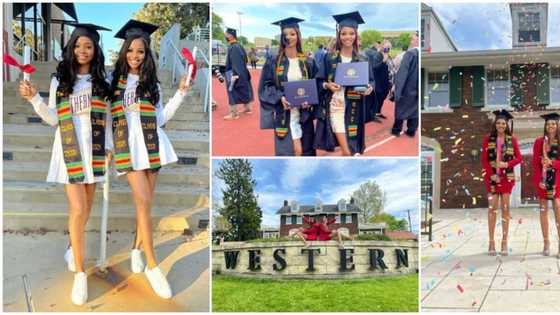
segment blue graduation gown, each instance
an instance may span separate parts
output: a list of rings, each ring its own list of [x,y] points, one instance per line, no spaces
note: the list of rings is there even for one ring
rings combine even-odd
[[[418,118],[418,48],[414,48],[407,51],[403,57],[398,71],[395,78],[395,120],[404,120],[414,118]]]
[[[229,82],[227,82],[228,92],[228,101],[230,105],[241,104],[245,104],[251,102],[253,99],[253,92],[251,82],[251,77],[246,65],[247,63],[247,55],[244,48],[238,43],[234,43],[229,45],[227,49],[226,66],[226,72],[232,71],[232,75],[238,75],[239,79],[234,84],[232,91],[229,91]]]
[[[320,104],[316,109],[316,116],[317,120],[314,144],[315,148],[330,151],[334,151],[335,147],[339,145],[331,126],[330,115],[330,102],[333,94],[330,90],[321,88],[324,82],[333,82],[337,64],[341,62],[341,58],[339,52],[327,54],[320,65],[318,73],[316,77],[320,88]],[[365,134],[366,110],[365,96],[360,95],[356,95],[352,87],[346,87],[345,92],[345,118],[346,136],[349,147],[352,154],[359,153],[363,153],[365,146]],[[374,86],[374,79],[371,67],[369,67],[369,84]],[[351,62],[355,62],[366,61],[364,57],[354,56]],[[357,127],[357,131],[355,135],[351,135],[348,131],[349,127]]]
[[[288,132],[285,136],[281,137],[275,132],[274,136],[275,144],[275,156],[294,156],[294,151],[293,142],[290,127],[290,111],[285,111],[280,99],[284,94],[282,86],[282,82],[287,81],[287,74],[289,70],[289,62],[288,58],[284,58],[282,63],[283,69],[282,74],[277,74],[277,62],[278,56],[272,56],[267,59],[262,70],[259,85],[258,92],[260,103],[260,129],[288,128]],[[313,123],[314,113],[314,107],[307,109],[300,109],[300,121],[302,128],[302,156],[315,156],[316,154],[313,146],[314,136],[314,127]],[[308,75],[307,79],[314,78],[318,70],[316,65],[313,59],[307,58],[302,66],[306,67]]]

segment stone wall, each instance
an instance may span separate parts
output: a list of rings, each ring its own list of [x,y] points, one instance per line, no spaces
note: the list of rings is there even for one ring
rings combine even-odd
[[[360,278],[413,273],[418,272],[418,243],[414,241],[350,241],[344,242],[345,249],[340,249],[336,241],[312,242],[308,249],[303,249],[303,244],[298,241],[289,241],[287,242],[249,243],[239,242],[226,242],[221,245],[214,245],[212,251],[212,271],[217,274],[223,274],[244,277],[269,278]],[[228,254],[230,258],[229,269],[225,258]],[[313,250],[312,265],[310,261],[310,250]],[[383,257],[379,258],[382,251]],[[397,249],[401,257],[398,257]],[[237,260],[233,259],[237,254]],[[237,263],[233,266],[233,261]]]

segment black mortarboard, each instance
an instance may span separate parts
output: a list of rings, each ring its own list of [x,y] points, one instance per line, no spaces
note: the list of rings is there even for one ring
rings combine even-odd
[[[552,120],[556,120],[556,121],[560,120],[560,115],[558,113],[554,112],[552,113],[546,114],[539,116],[544,119],[546,120],[544,121]]]
[[[305,20],[293,17],[288,17],[290,18],[283,19],[272,23],[273,25],[277,25],[280,26],[281,29],[288,28],[299,28],[299,24],[298,23],[303,21]]]
[[[365,23],[360,14],[358,11],[354,11],[349,13],[334,15],[333,16],[339,26],[344,27],[344,26],[348,27],[357,28],[359,24],[363,24]]]
[[[229,28],[226,28],[226,33],[228,33],[232,35],[237,38],[236,29],[231,28],[227,27]]]
[[[513,116],[507,111],[508,110],[503,109],[499,110],[493,111],[493,113],[496,117],[496,119],[500,119],[501,118],[506,120],[507,121],[513,119]]]
[[[116,38],[127,39],[131,37],[135,37],[140,36],[144,38],[149,44],[150,40],[150,35],[157,30],[159,26],[148,23],[135,20],[131,19],[119,30],[115,36]]]
[[[95,42],[99,43],[100,39],[100,34],[97,32],[102,30],[107,31],[111,31],[110,29],[100,26],[94,24],[86,23],[69,23],[68,25],[75,27],[70,37],[73,38],[73,37],[86,36],[90,37]]]

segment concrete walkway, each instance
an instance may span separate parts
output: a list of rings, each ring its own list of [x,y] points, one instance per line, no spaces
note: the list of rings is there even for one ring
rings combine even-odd
[[[487,255],[488,244],[487,209],[452,209],[440,210],[432,216],[435,220],[433,241],[429,243],[426,235],[422,239],[421,264],[421,302],[423,311],[500,312],[525,311],[538,312],[542,311],[553,312],[560,312],[560,260],[556,258],[559,242],[555,225],[553,212],[549,209],[549,225],[551,245],[551,257],[542,256],[543,243],[539,219],[539,209],[535,208],[512,209],[512,218],[510,222],[509,243],[509,256],[493,257]],[[499,214],[496,232],[496,248],[500,250],[501,240],[501,223]]]
[[[109,312],[120,311],[137,312],[141,311],[162,312],[183,312],[188,311],[205,312],[209,311],[209,267],[208,232],[204,231],[192,236],[184,236],[177,232],[160,233],[155,235],[154,240],[160,267],[170,282],[174,295],[171,300],[160,299],[153,292],[144,274],[133,274],[130,270],[129,250],[133,239],[133,233],[115,232],[109,233],[108,248],[108,272],[102,275],[95,266],[98,254],[99,232],[87,232],[87,251],[86,266],[88,277],[89,299],[85,306],[74,306],[70,300],[73,273],[67,271],[63,258],[68,236],[60,232],[50,232],[46,233],[39,231],[23,232],[4,231],[3,252],[4,250],[3,310],[7,312],[39,312],[68,311],[79,312],[88,311]]]

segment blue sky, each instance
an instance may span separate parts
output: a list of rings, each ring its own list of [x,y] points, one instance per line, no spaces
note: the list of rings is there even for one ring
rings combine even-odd
[[[270,24],[274,22],[288,17],[297,17],[307,20],[300,24],[303,37],[324,35],[331,36],[335,34],[335,22],[331,15],[359,10],[366,24],[360,25],[360,29],[393,30],[411,30],[418,29],[418,23],[419,5],[414,3],[393,3],[389,4],[375,3],[346,3],[342,4],[330,3],[285,3],[251,4],[213,3],[213,11],[224,19],[224,26],[239,29],[239,18],[237,12],[242,12],[241,19],[241,26],[242,35],[253,41],[255,36],[272,38],[279,33],[279,27]]]
[[[427,2],[434,10],[459,50],[507,49],[511,47],[512,25],[509,5],[505,3],[471,3],[467,4],[455,3],[433,3]],[[560,47],[560,2],[555,3],[549,3],[548,12],[548,23],[547,46],[552,47]]]
[[[102,31],[100,32],[102,39],[103,48],[106,59],[108,59],[108,50],[111,49],[118,51],[122,41],[113,37],[117,32],[128,20],[132,19],[135,12],[142,8],[143,3],[75,3],[76,10],[79,22],[84,23],[93,23],[110,29],[113,31]]]
[[[369,159],[365,160],[351,159],[250,159],[253,166],[253,177],[257,180],[256,192],[258,196],[258,203],[263,211],[263,220],[262,225],[271,226],[279,226],[278,218],[275,213],[281,207],[284,200],[296,200],[303,204],[314,204],[316,198],[320,198],[324,204],[329,203],[335,203],[342,198],[349,200],[351,193],[357,189],[363,182],[375,180],[387,194],[387,199],[385,211],[401,218],[407,218],[407,209],[411,209],[411,219],[413,223],[413,229],[418,233],[418,201],[419,197],[418,164],[416,159]],[[221,204],[223,182],[213,175],[213,205]],[[213,170],[218,170],[221,160],[213,159]]]

